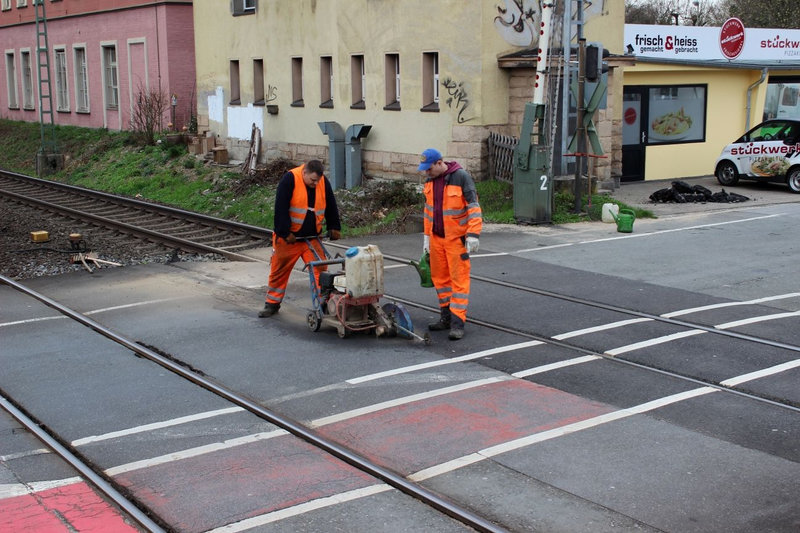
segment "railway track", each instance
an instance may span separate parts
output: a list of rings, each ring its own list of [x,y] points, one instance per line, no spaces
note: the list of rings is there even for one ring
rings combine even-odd
[[[272,230],[169,207],[4,171],[0,173],[0,196],[37,209],[83,221],[117,232],[191,253],[217,254],[230,260],[239,261],[253,261],[254,259],[241,252],[249,248],[267,245],[272,239]]]

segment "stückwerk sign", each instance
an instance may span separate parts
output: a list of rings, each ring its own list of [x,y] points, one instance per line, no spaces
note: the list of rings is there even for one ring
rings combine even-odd
[[[774,29],[746,29],[738,19],[733,18],[726,21],[722,27],[672,26],[652,25],[636,25],[626,24],[624,34],[627,53],[642,57],[685,60],[772,61],[789,61],[796,62],[800,60],[800,30]]]

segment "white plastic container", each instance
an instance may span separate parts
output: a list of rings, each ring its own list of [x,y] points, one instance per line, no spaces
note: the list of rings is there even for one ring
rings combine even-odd
[[[384,261],[382,253],[376,245],[368,245],[364,247],[352,247],[345,253],[346,292],[350,297],[357,298],[368,296],[383,296],[384,285],[383,280]]]
[[[602,207],[601,220],[605,223],[616,223],[614,216],[618,216],[619,212],[619,205],[612,203],[604,203]]]

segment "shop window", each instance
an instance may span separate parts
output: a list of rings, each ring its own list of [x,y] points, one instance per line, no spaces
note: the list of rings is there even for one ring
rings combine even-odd
[[[434,52],[423,53],[422,64],[422,94],[423,98],[421,111],[439,112],[439,76],[438,53]]]
[[[363,55],[351,55],[351,109],[365,109],[365,64]]]
[[[399,54],[385,54],[385,103],[384,110],[395,110],[399,111],[401,109],[400,102],[400,65]]]
[[[322,56],[320,62],[320,85],[321,99],[320,108],[333,108],[333,89],[334,85],[332,56]]]
[[[241,101],[240,86],[240,81],[239,60],[231,60],[229,64],[230,92],[230,99],[229,103],[232,105],[240,105]]]
[[[800,119],[800,78],[796,77],[771,77],[767,86],[763,116],[763,120],[778,118],[785,119],[783,118]]]
[[[69,111],[69,96],[67,80],[67,70],[66,49],[55,49],[55,70],[56,96],[57,100],[56,105],[58,111]]]
[[[89,113],[88,69],[86,57],[86,50],[82,47],[76,47],[74,50],[74,65],[75,77],[76,99],[76,111],[79,113]]]
[[[18,109],[19,105],[17,97],[17,82],[15,57],[13,52],[6,52],[6,59],[7,88],[8,96],[8,107],[11,109]]]
[[[705,139],[706,85],[694,86],[668,86],[650,87],[648,91],[647,114],[648,112],[647,133],[648,144],[664,144],[690,142],[703,142]]]
[[[303,86],[303,62],[302,58],[292,58],[292,102],[291,106],[298,107],[304,107]]]
[[[264,68],[263,59],[253,59],[253,69],[254,105],[264,106],[265,104],[264,75]]]

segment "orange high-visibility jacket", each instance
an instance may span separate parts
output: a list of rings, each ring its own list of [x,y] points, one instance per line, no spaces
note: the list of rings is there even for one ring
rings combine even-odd
[[[307,211],[312,210],[308,205],[308,195],[306,191],[306,186],[303,180],[303,170],[305,165],[301,165],[290,170],[294,177],[294,190],[290,201],[289,214],[291,222],[290,229],[292,233],[298,232],[301,228],[306,217]],[[326,208],[325,179],[323,175],[316,185],[315,190],[315,204],[313,209],[316,220],[316,229],[317,233],[321,233]]]
[[[436,179],[445,179],[445,186],[443,196],[443,215],[445,238],[460,238],[466,236],[479,237],[482,227],[482,214],[473,180],[464,169],[460,168],[454,172]],[[433,179],[428,179],[424,184],[425,203],[423,216],[424,230],[425,235],[432,235],[434,211],[434,192]]]

